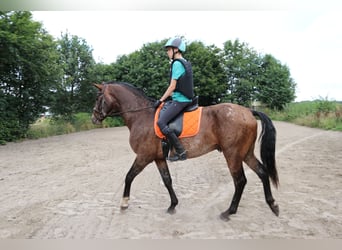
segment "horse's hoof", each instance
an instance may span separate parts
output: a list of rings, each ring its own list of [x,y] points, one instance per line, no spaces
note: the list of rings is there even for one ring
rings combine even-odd
[[[171,214],[171,215],[176,213],[176,212],[175,208],[168,208],[167,211],[167,213]]]
[[[124,197],[122,198],[121,207],[120,205],[121,210],[126,210],[127,209],[129,205],[128,200],[129,202],[129,197]]]
[[[128,208],[128,206],[122,206],[119,208],[123,211],[127,210]]]
[[[222,219],[224,221],[229,221],[230,220],[229,215],[225,213],[221,213],[220,215],[220,219]]]
[[[277,216],[279,216],[279,207],[277,203],[276,205],[275,201],[270,207],[273,213]]]

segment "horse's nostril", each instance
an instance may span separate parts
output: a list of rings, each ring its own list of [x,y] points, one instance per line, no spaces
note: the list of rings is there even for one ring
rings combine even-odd
[[[93,114],[91,118],[93,124],[98,125],[101,123]]]

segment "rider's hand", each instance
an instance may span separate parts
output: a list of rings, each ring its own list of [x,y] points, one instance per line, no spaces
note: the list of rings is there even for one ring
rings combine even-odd
[[[157,102],[156,100],[153,106],[156,110],[158,107],[159,107],[162,102],[161,100],[157,100]]]

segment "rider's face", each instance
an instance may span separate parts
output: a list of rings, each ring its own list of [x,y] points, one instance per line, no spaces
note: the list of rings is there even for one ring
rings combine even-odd
[[[178,49],[177,48],[167,47],[166,50],[167,54],[170,60],[171,59],[173,58],[173,53],[177,51]]]

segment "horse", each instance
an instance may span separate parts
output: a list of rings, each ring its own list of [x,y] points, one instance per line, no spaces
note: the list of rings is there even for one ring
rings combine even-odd
[[[242,194],[247,181],[243,167],[243,162],[253,170],[262,181],[266,203],[275,215],[279,217],[279,207],[272,196],[270,180],[277,189],[279,182],[275,157],[276,130],[271,120],[266,114],[233,103],[221,103],[202,108],[201,124],[198,133],[193,137],[180,138],[186,150],[188,159],[198,157],[215,150],[222,152],[234,182],[234,193],[228,209],[220,214],[220,218],[225,221],[229,220],[230,215],[236,214]],[[121,116],[130,133],[129,140],[130,146],[137,156],[126,175],[123,194],[120,206],[121,210],[127,209],[130,196],[131,185],[134,179],[146,166],[154,161],[159,171],[164,184],[170,196],[171,203],[167,210],[168,213],[173,214],[178,203],[178,199],[172,185],[172,180],[166,158],[163,152],[160,138],[156,136],[154,129],[155,108],[153,107],[154,99],[148,96],[140,89],[129,83],[111,81],[100,84],[93,83],[98,92],[91,119],[94,124],[101,124],[106,117],[113,116]],[[255,144],[257,139],[257,120],[255,116],[259,117],[262,126],[262,130],[259,137],[261,163],[256,157],[254,153]]]

